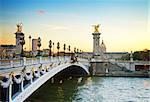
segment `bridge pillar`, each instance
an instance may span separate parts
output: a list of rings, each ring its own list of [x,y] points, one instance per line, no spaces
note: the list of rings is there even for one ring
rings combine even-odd
[[[94,61],[96,62],[91,62],[92,74],[95,75],[104,76],[107,72],[108,74],[108,65],[107,67],[108,63],[106,62],[100,61],[98,62]]]
[[[95,55],[99,55],[100,54],[99,50],[100,46],[99,48],[100,43],[99,45],[100,37],[101,33],[97,32],[93,32],[95,33],[92,33],[93,37],[93,54]]]
[[[91,64],[92,68],[93,68],[92,73],[94,76],[96,73],[96,63],[92,63],[94,64]]]
[[[131,71],[135,71],[135,66],[134,62],[130,62],[129,65]]]

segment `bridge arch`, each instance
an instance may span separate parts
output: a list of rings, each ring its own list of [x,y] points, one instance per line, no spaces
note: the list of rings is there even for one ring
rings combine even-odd
[[[42,85],[51,78],[59,73],[63,73],[65,72],[69,73],[70,70],[70,75],[74,75],[76,74],[80,76],[82,75],[83,76],[89,75],[88,67],[80,63],[66,63],[68,64],[63,64],[51,69],[51,70],[47,72],[43,75],[34,81],[33,82],[32,84],[31,84],[22,91],[18,96],[14,97],[13,101],[16,102],[22,102],[27,98]]]

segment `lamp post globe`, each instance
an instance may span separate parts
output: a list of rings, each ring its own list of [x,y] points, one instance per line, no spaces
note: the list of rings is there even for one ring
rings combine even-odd
[[[76,47],[74,47],[74,53],[76,53]]]
[[[59,56],[59,55],[60,43],[58,41],[57,46],[58,54],[57,52],[58,56]]]
[[[21,51],[21,57],[24,57],[23,45],[25,44],[24,35],[23,33],[20,34],[20,38],[19,42],[22,47],[20,48],[22,48]]]
[[[65,56],[66,44],[64,44],[64,56]]]
[[[49,52],[49,56],[51,56],[51,51],[52,45],[52,41],[50,39],[49,43],[49,47],[50,51]]]
[[[54,41],[53,43],[53,58],[54,56]]]
[[[42,38],[38,37],[38,44],[37,45],[39,49],[38,50],[38,55],[40,55],[40,51],[41,43],[41,39]]]

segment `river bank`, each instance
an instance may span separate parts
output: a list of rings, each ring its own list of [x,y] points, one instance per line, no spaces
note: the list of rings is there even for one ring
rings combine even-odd
[[[150,71],[137,71],[131,72],[119,71],[115,71],[117,72],[105,73],[97,73],[93,76],[106,77],[141,77],[150,78]]]

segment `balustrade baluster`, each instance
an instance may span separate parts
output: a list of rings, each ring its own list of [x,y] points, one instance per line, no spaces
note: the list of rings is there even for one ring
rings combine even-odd
[[[31,62],[32,66],[34,64],[33,60],[32,58]]]
[[[30,81],[32,85],[33,82],[33,79],[31,77]]]
[[[40,57],[40,63],[42,63],[42,57]]]
[[[23,57],[23,65],[26,65],[26,57]]]
[[[10,67],[13,67],[13,60],[11,60],[10,63]]]

